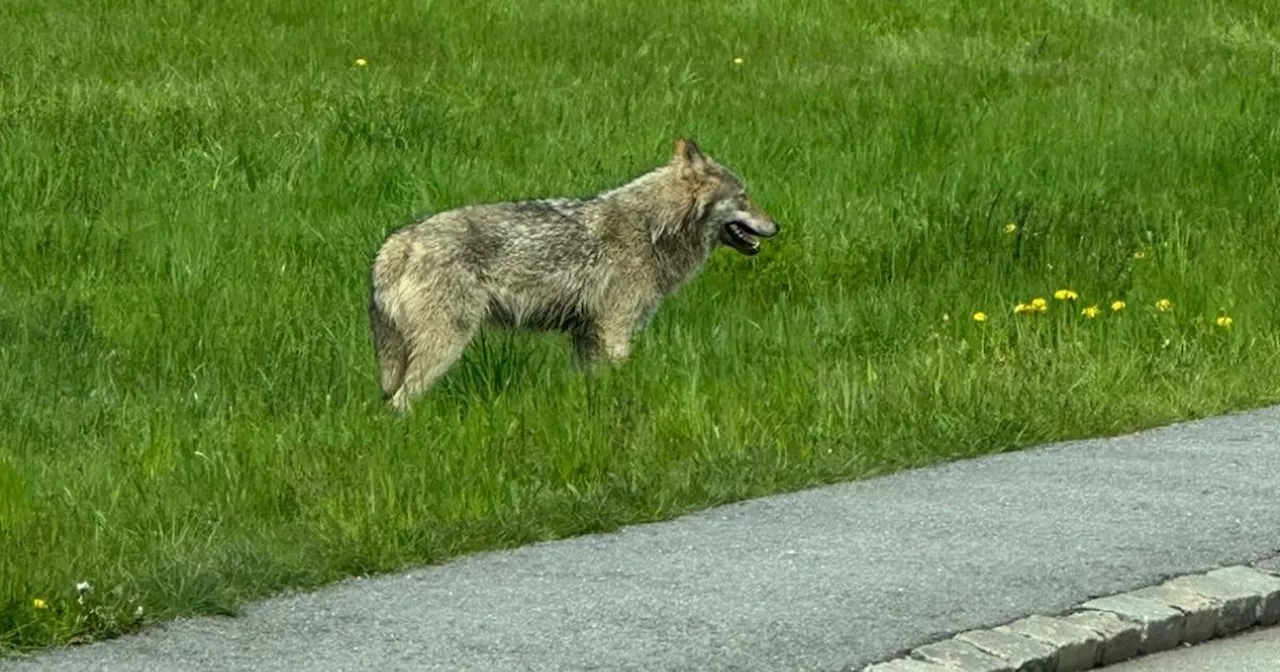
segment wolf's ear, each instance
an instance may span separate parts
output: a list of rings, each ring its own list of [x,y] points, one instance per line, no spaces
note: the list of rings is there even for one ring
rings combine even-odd
[[[673,159],[694,169],[700,171],[706,166],[706,158],[696,142],[693,138],[679,137],[674,141],[673,154]]]

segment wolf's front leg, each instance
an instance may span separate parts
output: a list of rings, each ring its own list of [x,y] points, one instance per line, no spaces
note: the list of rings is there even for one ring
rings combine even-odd
[[[604,356],[611,364],[620,364],[626,361],[629,355],[629,333],[628,335],[602,339],[603,346],[602,347]]]
[[[589,368],[602,361],[612,364],[619,364],[625,361],[629,355],[629,336],[597,334],[592,336],[584,335],[576,335],[573,340],[576,362],[584,368]]]
[[[631,336],[631,320],[602,320],[574,331],[573,338],[576,360],[581,367],[589,369],[602,360],[611,364],[620,364],[629,357],[629,344]]]
[[[630,342],[638,315],[638,311],[631,313],[613,316],[600,320],[597,326],[596,335],[599,349],[604,358],[613,364],[620,364],[626,361],[629,355]]]
[[[593,327],[583,327],[572,330],[571,335],[574,351],[574,360],[579,368],[589,371],[598,359],[600,351],[600,342]]]

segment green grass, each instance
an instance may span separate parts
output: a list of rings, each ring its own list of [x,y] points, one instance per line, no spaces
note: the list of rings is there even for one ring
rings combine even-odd
[[[610,0],[553,3],[373,0],[358,3],[6,0],[0,7],[0,428],[0,650],[13,652],[127,632],[143,620],[234,610],[245,598],[469,552],[654,520],[716,503],[1065,438],[1109,433],[1280,400],[1280,175],[1280,3],[1173,0],[804,3],[792,0],[657,5]],[[555,336],[490,334],[403,420],[381,407],[366,322],[367,266],[384,234],[416,214],[482,200],[584,195],[616,185],[665,159],[673,137],[686,133],[742,176],[784,231],[752,260],[725,251],[661,310],[624,367],[588,380],[571,368],[567,345]],[[1047,297],[1044,315],[1013,315],[1013,304]],[[75,582],[96,586],[86,605],[75,601]],[[1051,299],[1062,286],[1080,292],[1074,304]],[[1079,310],[1097,302],[1106,314],[1088,321]]]

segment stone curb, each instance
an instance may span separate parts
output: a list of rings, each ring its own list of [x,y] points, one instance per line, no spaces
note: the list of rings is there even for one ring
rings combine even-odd
[[[1060,616],[1032,615],[994,628],[961,632],[947,639],[925,644],[898,658],[862,667],[860,672],[1073,672],[1092,669],[1144,655],[1234,634],[1254,627],[1280,625],[1280,555],[1248,565],[1238,565],[1172,578],[1157,585],[1087,601]]]

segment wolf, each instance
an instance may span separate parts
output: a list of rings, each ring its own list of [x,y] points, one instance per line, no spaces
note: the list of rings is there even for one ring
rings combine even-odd
[[[631,337],[645,326],[661,304],[697,273],[715,249],[725,245],[748,257],[759,253],[759,239],[777,235],[780,226],[748,197],[743,180],[702,151],[694,138],[676,137],[667,162],[615,188],[588,198],[530,200],[470,205],[422,217],[386,235],[371,264],[369,314],[383,400],[398,412],[408,411],[412,402],[455,364],[480,327],[556,331],[569,335],[577,362],[588,369],[600,362],[617,365],[627,360]]]

